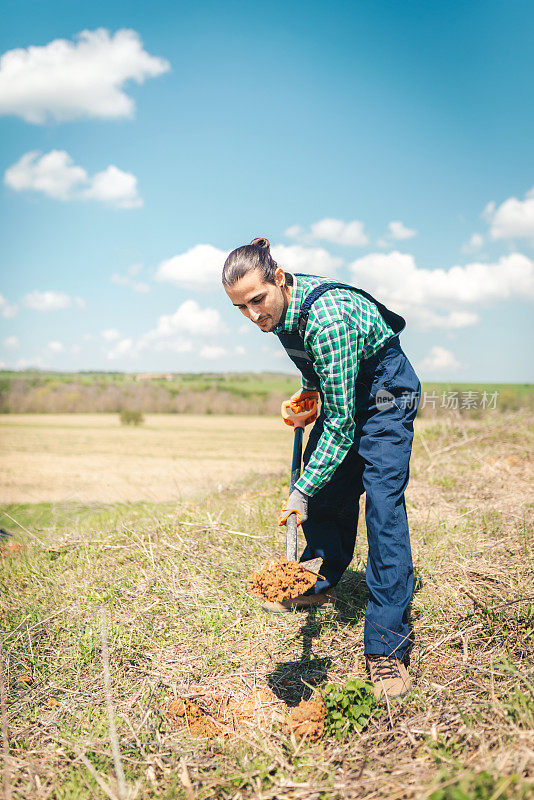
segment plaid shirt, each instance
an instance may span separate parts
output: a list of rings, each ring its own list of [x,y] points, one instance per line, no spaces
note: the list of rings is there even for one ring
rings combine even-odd
[[[324,427],[316,448],[295,487],[305,494],[312,496],[327,483],[353,444],[355,428],[354,412],[355,402],[355,385],[360,361],[373,355],[393,332],[384,320],[373,303],[355,292],[337,288],[328,291],[318,298],[311,306],[304,339],[305,349],[311,355],[323,395]],[[284,321],[277,326],[273,332],[297,332],[301,304],[311,290],[329,279],[308,275],[293,277],[291,298]],[[302,380],[303,389],[319,389]]]

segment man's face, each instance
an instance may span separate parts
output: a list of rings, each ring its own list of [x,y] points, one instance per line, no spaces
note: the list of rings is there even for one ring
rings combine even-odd
[[[285,284],[285,272],[279,267],[275,274],[275,284],[264,282],[262,275],[258,269],[252,270],[247,273],[232,286],[225,286],[225,290],[231,301],[242,313],[259,327],[263,332],[270,332],[283,318],[287,309],[288,302],[287,291],[282,288]]]

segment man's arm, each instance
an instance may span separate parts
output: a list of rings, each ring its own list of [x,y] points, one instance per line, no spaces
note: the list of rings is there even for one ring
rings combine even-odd
[[[355,400],[355,385],[359,364],[361,349],[361,342],[357,330],[340,320],[331,323],[320,330],[309,344],[314,357],[314,367],[319,377],[324,397],[324,428],[317,445],[295,488],[307,495],[312,496],[326,484],[347,453],[353,443],[355,426],[353,415]]]

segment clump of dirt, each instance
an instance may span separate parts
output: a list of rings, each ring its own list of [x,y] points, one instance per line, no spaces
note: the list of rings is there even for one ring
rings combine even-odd
[[[298,596],[304,593],[316,583],[317,575],[309,570],[305,569],[300,563],[290,560],[283,556],[278,559],[271,559],[258,571],[250,575],[247,579],[248,588],[255,595],[265,600],[281,602]]]
[[[221,733],[221,726],[216,724],[197,703],[189,699],[177,699],[171,703],[167,711],[168,717],[180,727],[187,726],[191,735],[205,738],[212,738]]]
[[[16,541],[12,541],[4,542],[0,540],[0,558],[5,558],[16,555],[20,552],[22,547],[20,543]]]
[[[171,723],[179,727],[187,727],[191,735],[203,738],[211,738],[228,735],[248,723],[268,722],[268,717],[275,717],[277,713],[274,708],[278,701],[272,691],[266,687],[261,687],[246,695],[238,692],[234,695],[215,693],[206,688],[196,686],[189,689],[188,696],[172,701],[166,711],[167,717]]]
[[[291,732],[292,731],[297,739],[305,737],[310,741],[316,741],[321,738],[324,732],[324,726],[326,707],[321,698],[306,701],[302,700],[299,705],[293,708],[288,719],[285,724]]]

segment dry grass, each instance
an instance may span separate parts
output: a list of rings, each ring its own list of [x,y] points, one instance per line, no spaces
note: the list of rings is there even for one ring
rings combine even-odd
[[[99,414],[47,415],[0,415],[0,434],[2,441],[0,456],[0,494],[4,502],[16,503],[35,502],[134,502],[140,500],[154,502],[175,501],[217,490],[252,472],[263,474],[277,474],[290,460],[291,436],[279,418],[261,416],[231,417],[223,416],[147,415],[144,426],[134,428],[121,426],[118,415]]]
[[[112,702],[122,765],[130,798],[262,798],[380,798],[384,800],[494,800],[532,797],[534,733],[534,594],[531,528],[531,431],[524,417],[513,415],[462,424],[457,419],[424,425],[417,435],[408,503],[417,580],[412,608],[414,692],[360,734],[345,740],[298,741],[283,722],[292,708],[326,683],[364,675],[363,646],[365,535],[360,535],[354,561],[339,589],[340,603],[331,616],[290,614],[281,618],[264,614],[245,588],[245,576],[284,547],[274,521],[285,490],[284,478],[250,479],[202,503],[85,508],[31,525],[32,508],[7,509],[44,544],[22,533],[23,551],[2,559],[2,614],[5,697],[4,711],[9,790],[15,800],[32,797],[71,800],[121,796],[111,750],[108,711]],[[275,695],[272,705],[229,733],[209,740],[192,737],[186,727],[174,725],[165,710],[199,687],[222,703],[251,705],[267,686]],[[109,695],[103,679],[101,608],[106,608],[110,674]]]

